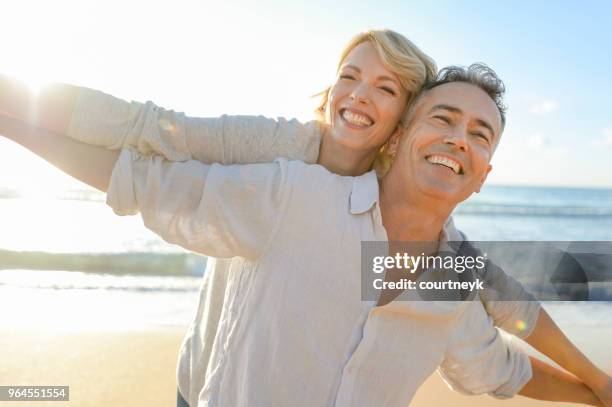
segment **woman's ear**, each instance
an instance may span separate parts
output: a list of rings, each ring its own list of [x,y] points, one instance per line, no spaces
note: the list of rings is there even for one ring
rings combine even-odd
[[[387,152],[389,155],[394,156],[397,152],[399,145],[400,140],[403,133],[403,126],[399,123],[394,132],[390,137],[388,141]]]

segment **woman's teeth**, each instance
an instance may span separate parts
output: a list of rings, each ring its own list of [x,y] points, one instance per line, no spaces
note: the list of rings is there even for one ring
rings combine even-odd
[[[372,124],[372,120],[366,116],[350,111],[346,109],[342,111],[341,115],[344,120],[353,125],[364,127],[370,126]]]

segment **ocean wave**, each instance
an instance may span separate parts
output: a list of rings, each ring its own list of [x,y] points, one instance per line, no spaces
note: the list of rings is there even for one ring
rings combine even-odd
[[[565,217],[612,217],[612,207],[606,207],[565,206],[558,206],[516,205],[493,204],[483,203],[470,203],[459,206],[454,212],[458,214],[481,215],[500,215],[523,216],[542,216]]]
[[[202,275],[205,267],[206,257],[189,253],[163,253],[141,252],[117,253],[53,253],[34,251],[18,251],[0,250],[0,269],[53,270],[93,272],[98,273],[176,276]]]
[[[0,287],[12,289],[81,290],[86,292],[91,291],[105,291],[143,293],[176,293],[197,292],[201,283],[201,278],[192,276],[178,277],[170,276],[130,275],[116,275],[100,273],[94,273],[67,271],[35,270],[2,270],[0,274]]]
[[[17,199],[21,196],[18,190],[13,188],[0,187],[0,199]]]
[[[59,191],[56,193],[51,193],[47,198],[62,200],[89,201],[87,202],[105,202],[106,194],[95,190],[80,190],[71,190]],[[28,192],[24,194],[21,190],[14,188],[0,187],[0,199],[22,199],[28,197]]]

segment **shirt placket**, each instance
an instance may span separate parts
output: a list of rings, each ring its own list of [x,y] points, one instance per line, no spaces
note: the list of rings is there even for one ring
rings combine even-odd
[[[353,402],[355,384],[362,366],[367,362],[367,358],[376,341],[377,329],[376,307],[374,301],[362,302],[363,309],[362,317],[357,322],[355,328],[359,333],[360,340],[348,359],[343,368],[341,378],[334,405],[336,407],[344,407],[351,406]],[[364,336],[366,330],[372,333],[370,335]]]
[[[347,407],[353,404],[354,391],[360,368],[367,362],[367,358],[375,344],[378,331],[377,325],[379,320],[376,316],[377,313],[376,301],[362,301],[362,315],[355,327],[359,332],[360,341],[353,351],[343,368],[340,384],[336,396],[335,407]],[[388,241],[387,233],[383,225],[379,205],[375,204],[371,211],[371,224],[372,229],[361,238],[371,241]],[[366,330],[372,333],[364,337],[364,333]]]

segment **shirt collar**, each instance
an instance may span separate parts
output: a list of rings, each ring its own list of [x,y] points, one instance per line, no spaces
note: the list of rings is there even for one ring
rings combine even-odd
[[[450,241],[455,241],[462,242],[465,240],[465,236],[462,232],[458,230],[454,224],[454,220],[453,220],[452,216],[449,216],[445,223],[441,233],[440,240],[445,242]]]
[[[370,171],[370,172],[354,178],[350,198],[350,210],[351,214],[356,215],[364,213],[370,210],[379,199],[379,186],[375,171]]]
[[[350,210],[351,214],[355,215],[364,213],[370,210],[379,200],[379,188],[378,179],[374,170],[354,178],[350,198]],[[448,242],[465,242],[465,235],[456,228],[452,216],[449,216],[444,225],[440,235],[440,249],[450,250],[456,252],[449,247]]]

